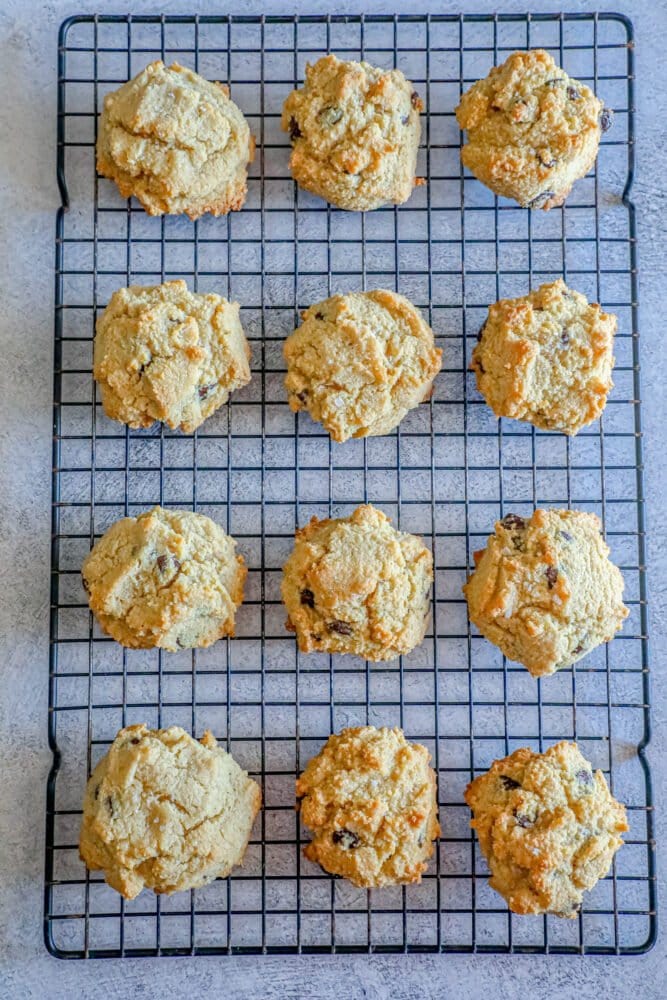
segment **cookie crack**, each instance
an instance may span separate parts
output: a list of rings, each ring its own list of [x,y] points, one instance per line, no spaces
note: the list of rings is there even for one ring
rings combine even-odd
[[[118,128],[129,138],[143,139],[160,146],[168,152],[175,150],[188,153],[193,153],[199,148],[207,149],[207,156],[199,166],[203,166],[211,157],[224,154],[237,137],[238,133],[230,126],[229,135],[224,147],[220,148],[213,141],[199,138],[190,145],[181,137],[176,136],[172,139],[166,139],[154,132],[146,130],[132,128],[120,119],[110,123],[112,128]]]

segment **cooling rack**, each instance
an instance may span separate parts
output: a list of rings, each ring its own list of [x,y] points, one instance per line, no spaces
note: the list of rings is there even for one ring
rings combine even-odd
[[[55,758],[48,782],[44,935],[51,954],[68,958],[190,954],[438,951],[630,954],[646,951],[656,938],[656,905],[651,787],[644,749],[650,735],[634,210],[629,196],[634,171],[632,23],[618,14],[465,16],[79,16],[61,25],[58,60],[58,179],[63,206],[57,215],[49,742]],[[124,901],[79,862],[76,849],[83,789],[88,775],[121,726],[143,720],[152,726],[181,725],[198,737],[207,727],[263,785],[264,801],[242,869],[198,891]],[[629,810],[630,831],[609,875],[588,896],[577,920],[514,916],[487,886],[487,868],[471,833],[462,791],[471,778],[520,745],[541,749],[562,738],[575,739]],[[509,511],[529,513],[535,505],[571,506],[597,513],[625,578],[630,616],[621,635],[569,669],[538,682],[470,629],[461,589],[475,549],[481,547],[496,518]],[[160,427],[134,432],[106,418],[96,398],[91,369],[94,318],[118,286],[176,278],[239,301],[253,351],[254,380],[190,437]],[[156,58],[179,61],[211,79],[228,82],[258,141],[245,208],[225,218],[151,218],[94,173],[94,142],[102,97]],[[345,515],[363,500],[377,504],[403,529],[422,534],[435,551],[434,622],[422,646],[394,663],[372,665],[351,657],[298,654],[279,599],[280,571],[297,527],[315,516]],[[294,810],[294,778],[331,732],[362,723],[397,725],[430,748],[437,771],[443,836],[421,885],[367,892],[328,876],[301,856],[306,835]],[[102,634],[89,613],[79,571],[85,554],[113,520],[159,503],[207,513],[235,536],[250,568],[247,597],[237,618],[237,638],[194,652],[127,651]],[[445,355],[434,395],[388,436],[335,444],[306,415],[290,413],[283,387],[282,343],[303,308],[330,293],[376,287],[396,288],[424,309]],[[279,129],[281,103],[311,61],[327,51],[403,70],[426,101],[418,172],[428,180],[405,205],[363,214],[340,212],[294,186],[288,171],[288,139]],[[460,135],[453,113],[461,90],[516,48],[545,46],[570,74],[589,83],[615,111],[614,128],[604,136],[595,172],[576,185],[564,208],[534,213],[497,198],[460,168]],[[614,389],[602,419],[571,439],[491,416],[466,367],[488,304],[559,276],[619,316]]]

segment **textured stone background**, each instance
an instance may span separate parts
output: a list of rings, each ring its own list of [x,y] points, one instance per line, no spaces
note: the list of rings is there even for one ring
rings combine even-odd
[[[86,7],[54,0],[0,0],[0,62],[3,78],[0,101],[0,272],[3,286],[0,315],[0,681],[2,690],[0,724],[0,996],[13,997],[204,995],[214,992],[237,997],[455,997],[460,1000],[472,997],[664,997],[667,954],[664,935],[650,954],[636,959],[442,956],[137,960],[63,963],[49,957],[42,946],[42,894],[45,782],[50,760],[46,745],[52,324],[54,215],[58,201],[55,179],[56,33],[61,19]],[[667,694],[661,655],[667,636],[666,609],[667,546],[662,514],[667,483],[664,442],[665,366],[661,361],[667,265],[663,239],[667,221],[665,183],[667,96],[663,42],[667,28],[667,0],[632,0],[619,6],[634,19],[637,43],[638,168],[633,195],[638,209],[640,265],[641,341],[649,534],[649,578],[653,668],[653,741],[650,751],[658,810],[658,844],[663,844],[667,828],[661,809],[667,782],[665,723]],[[91,8],[108,13],[131,7],[134,12],[224,12],[226,5],[165,0],[161,6],[137,0],[131,5],[100,0]],[[525,2],[472,3],[395,1],[397,11],[525,10]],[[244,0],[243,12],[330,11],[326,0],[296,3]],[[370,0],[338,0],[336,12],[386,12],[390,4]],[[567,9],[595,10],[596,4],[568,0]],[[559,5],[535,2],[532,7],[550,9]]]

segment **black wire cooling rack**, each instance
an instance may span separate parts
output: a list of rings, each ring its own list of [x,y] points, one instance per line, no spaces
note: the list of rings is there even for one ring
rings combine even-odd
[[[634,209],[629,197],[633,172],[633,48],[631,23],[618,14],[478,16],[86,16],[70,18],[61,28],[58,63],[58,178],[63,205],[57,216],[49,743],[54,755],[47,800],[45,935],[50,953],[67,958],[236,953],[456,951],[628,954],[646,951],[656,938],[656,905],[651,786],[644,751],[649,735],[647,639]],[[124,901],[79,862],[76,846],[85,779],[121,726],[141,721],[153,726],[179,724],[199,737],[207,727],[263,785],[264,802],[242,870],[199,891]],[[629,809],[630,832],[610,874],[588,895],[578,920],[513,916],[486,883],[487,869],[472,835],[462,793],[469,779],[521,744],[541,749],[562,738],[575,739]],[[538,505],[570,506],[597,512],[625,579],[630,614],[622,634],[569,669],[538,682],[470,629],[461,590],[471,559],[500,515]],[[97,401],[90,369],[95,316],[118,286],[173,278],[241,301],[243,321],[253,347],[254,380],[190,437],[158,427],[135,432],[107,419]],[[228,82],[258,141],[245,209],[224,218],[151,218],[94,173],[95,124],[104,96],[156,58],[180,61],[210,78]],[[421,647],[395,663],[370,665],[356,658],[298,654],[279,599],[281,566],[291,548],[294,530],[314,515],[344,515],[364,500],[383,508],[401,528],[423,534],[435,554],[434,625]],[[397,725],[430,748],[438,775],[443,837],[421,885],[368,892],[331,878],[301,856],[305,835],[294,809],[294,778],[330,734],[348,724]],[[237,638],[194,652],[127,651],[102,634],[89,613],[78,571],[93,542],[116,519],[159,503],[208,513],[235,536],[250,568],[247,598],[237,618]],[[403,292],[425,311],[445,354],[433,399],[408,415],[390,436],[334,444],[307,416],[290,413],[283,385],[282,343],[303,308],[333,292],[385,286]],[[329,51],[405,71],[426,101],[418,172],[428,180],[405,205],[364,214],[340,212],[295,187],[288,172],[288,140],[279,129],[281,102],[303,75],[304,64]],[[453,113],[461,90],[516,48],[547,47],[570,74],[589,83],[615,111],[614,128],[604,136],[595,172],[578,183],[564,208],[532,213],[494,196],[460,168],[460,135]],[[494,417],[478,395],[466,365],[488,304],[559,276],[619,316],[613,393],[602,419],[572,439]]]

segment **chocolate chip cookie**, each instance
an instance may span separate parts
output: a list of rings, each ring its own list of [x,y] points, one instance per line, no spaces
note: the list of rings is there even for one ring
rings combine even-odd
[[[214,293],[198,294],[188,291],[185,281],[177,280],[154,286],[132,286],[117,290],[96,323],[93,374],[99,386],[103,406],[107,415],[134,428],[147,427],[157,420],[191,434],[209,416],[226,402],[231,392],[250,381],[250,350],[239,319],[239,306]]]
[[[419,882],[434,849],[434,842],[440,834],[435,773],[429,765],[430,754],[424,746],[407,742],[401,729],[366,727],[344,729],[339,735],[331,735],[324,747],[308,764],[296,785],[302,820],[312,833],[312,839],[304,851],[305,856],[332,874],[347,878],[358,887],[374,887]]]
[[[236,542],[209,518],[192,512],[156,507],[136,517],[126,517],[114,523],[95,545],[83,564],[82,573],[91,608],[103,629],[124,646],[135,648],[159,647],[171,651],[187,648],[208,646],[223,636],[234,634],[235,613],[242,601],[244,581],[247,572],[243,558],[235,554]]]
[[[502,760],[495,761],[487,773],[476,778],[466,789],[465,798],[473,813],[471,825],[477,832],[481,849],[491,872],[490,885],[505,898],[512,912],[522,914],[551,913],[561,917],[574,918],[580,910],[584,891],[589,890],[609,871],[614,854],[622,845],[621,833],[628,829],[625,808],[612,795],[601,771],[594,772],[575,743],[560,742],[541,754],[523,747]]]
[[[611,126],[612,114],[586,85],[569,77],[545,50],[514,52],[502,65],[493,68],[485,79],[476,82],[462,97],[455,113],[460,127],[467,131],[467,143],[461,151],[462,162],[477,178],[498,195],[513,199],[524,207],[547,209],[562,204],[576,180],[585,176],[592,167],[597,155],[601,134]]]
[[[205,213],[219,215],[242,208],[247,192],[247,168],[254,156],[254,142],[245,117],[229,96],[228,88],[222,84],[209,82],[193,71],[175,63],[167,68],[162,61],[155,61],[117,90],[106,95],[98,129],[97,150],[97,169],[100,174],[113,180],[124,198],[135,196],[150,215],[186,213],[193,220]]]
[[[294,549],[284,567],[281,593],[288,612],[287,628],[296,632],[299,648],[303,652],[349,653],[374,661],[389,660],[413,650],[424,638],[430,610],[429,592],[433,579],[433,558],[419,537],[394,529],[385,515],[370,505],[361,505],[347,518],[319,520],[313,517],[309,525],[297,531]]]
[[[330,54],[306,66],[304,86],[292,92],[284,103],[281,125],[292,141],[290,169],[295,180],[302,187],[340,208],[355,211],[369,211],[386,204],[401,204],[409,198],[416,183],[415,174],[421,127],[419,117],[423,104],[413,85],[400,70],[382,70],[365,62],[343,61]]]
[[[102,870],[107,883],[127,899],[134,899],[145,887],[166,894],[196,888],[228,874],[232,868],[242,862],[255,817],[261,805],[261,789],[207,731],[199,743],[178,726],[152,731],[142,724],[123,728],[95,769],[87,785],[79,843],[80,857],[90,870]]]
[[[609,559],[609,549],[602,537],[600,521],[595,515],[578,511],[537,509],[529,520],[512,513],[497,521],[485,549],[474,553],[475,569],[464,588],[470,619],[484,636],[500,648],[507,657],[525,665],[533,677],[547,675],[574,663],[600,644],[611,640],[629,612],[622,600],[624,585],[621,572]]]
[[[583,295],[568,288],[561,278],[552,283],[544,284],[526,296],[514,299],[503,299],[491,306],[472,356],[471,369],[476,373],[477,387],[497,416],[527,421],[540,428],[574,434],[601,415],[612,387],[613,349],[617,320],[616,315],[604,313],[597,303],[590,304]]]
[[[292,411],[307,410],[314,419],[322,423],[334,440],[340,442],[352,438],[387,434],[396,427],[408,411],[430,396],[434,379],[441,367],[442,351],[435,348],[433,332],[416,308],[404,296],[384,290],[333,296],[312,306],[303,313],[303,323],[285,342],[284,353],[287,364],[286,386]]]

